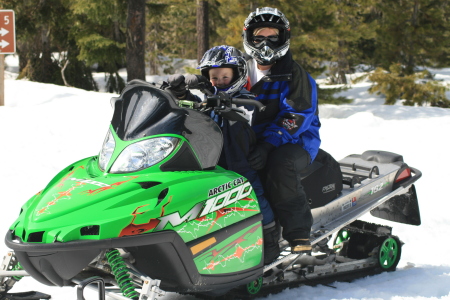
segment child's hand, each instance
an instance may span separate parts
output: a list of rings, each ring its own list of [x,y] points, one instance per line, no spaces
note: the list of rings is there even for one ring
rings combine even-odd
[[[185,79],[184,75],[180,74],[173,74],[168,77],[167,82],[169,84],[170,90],[174,93],[176,97],[180,99],[185,97],[186,93],[186,86]]]
[[[188,89],[192,89],[207,90],[213,94],[217,93],[215,88],[207,78],[201,75],[188,74],[190,75],[186,75],[185,79],[186,85],[190,88]]]

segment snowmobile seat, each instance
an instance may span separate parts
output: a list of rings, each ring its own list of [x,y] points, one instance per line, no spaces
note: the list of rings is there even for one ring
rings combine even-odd
[[[386,163],[393,163],[398,162],[403,163],[403,156],[395,153],[384,151],[368,150],[370,151],[366,151],[362,154],[361,155],[361,159],[363,159],[367,161],[372,161],[385,164]]]

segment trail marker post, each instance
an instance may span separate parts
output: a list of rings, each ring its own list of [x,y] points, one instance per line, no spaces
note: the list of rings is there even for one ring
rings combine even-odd
[[[14,54],[16,51],[16,46],[15,23],[15,15],[13,10],[0,10],[0,106],[4,106],[4,81],[5,59],[5,54]]]

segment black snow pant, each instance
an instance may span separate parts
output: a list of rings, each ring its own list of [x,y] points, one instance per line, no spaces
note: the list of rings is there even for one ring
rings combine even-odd
[[[274,213],[268,201],[265,197],[262,183],[256,170],[252,169],[248,162],[247,157],[251,148],[255,146],[256,140],[255,133],[247,123],[240,122],[236,122],[231,126],[228,121],[225,121],[221,127],[224,139],[224,144],[220,159],[218,164],[222,167],[240,174],[248,179],[254,189],[263,217],[262,223],[265,225],[269,224],[274,221]]]
[[[266,166],[261,172],[261,177],[266,196],[275,212],[277,218],[283,228],[283,238],[290,242],[296,239],[302,239],[309,238],[313,220],[310,207],[303,187],[301,183],[301,178],[300,171],[305,168],[310,164],[310,154],[299,145],[295,144],[286,144],[277,148],[269,154]]]

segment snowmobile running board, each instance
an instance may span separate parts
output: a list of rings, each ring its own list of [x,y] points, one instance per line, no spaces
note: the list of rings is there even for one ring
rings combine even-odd
[[[351,260],[347,262],[310,266],[306,268],[298,268],[293,263],[301,263],[310,260],[317,259],[313,256],[293,254],[289,254],[274,264],[266,266],[271,268],[275,265],[279,265],[280,261],[285,262],[293,261],[289,264],[289,268],[295,269],[293,273],[283,273],[283,277],[271,276],[280,281],[281,280],[285,281],[286,287],[294,283],[298,285],[302,283],[307,285],[316,284],[324,284],[324,280],[328,280],[329,282],[342,280],[341,274],[350,273],[354,275],[355,270],[362,272],[370,270],[374,270],[377,266],[377,259],[373,257],[357,260]],[[114,299],[121,300],[133,300],[122,295],[120,289],[116,287],[105,286],[105,282],[100,276],[95,276],[81,281],[79,280],[72,280],[76,284],[77,292],[77,300],[85,300],[83,293],[86,287],[98,293],[99,300],[105,300],[107,296]],[[147,276],[140,291],[139,300],[155,300],[159,297],[164,296],[166,292],[159,289],[160,280],[153,280]],[[15,300],[26,299],[34,300],[43,299],[49,299],[49,295],[36,292],[22,292],[24,293],[7,294],[7,298],[0,298],[1,299]],[[30,276],[24,271],[0,271],[0,277],[7,276]],[[271,289],[271,285],[267,285],[268,289],[268,293]],[[34,294],[35,297],[24,296]],[[298,280],[299,276],[302,277],[302,281]],[[330,276],[335,279],[329,281]],[[281,288],[277,284],[276,288]],[[379,273],[378,271],[371,274]],[[289,276],[284,277],[284,274]]]
[[[411,168],[415,176],[411,178],[407,185],[402,185],[390,193],[374,201],[372,201],[355,209],[350,213],[342,216],[323,226],[311,235],[311,245],[314,246],[331,235],[336,233],[351,223],[387,201],[393,197],[403,194],[408,191],[413,183],[422,176],[421,172],[415,169]],[[297,254],[290,254],[279,257],[276,261],[264,267],[264,274],[271,269],[281,271],[278,266],[283,265],[290,261],[295,261],[300,256]],[[275,279],[272,275],[270,278],[264,281],[271,281]]]

